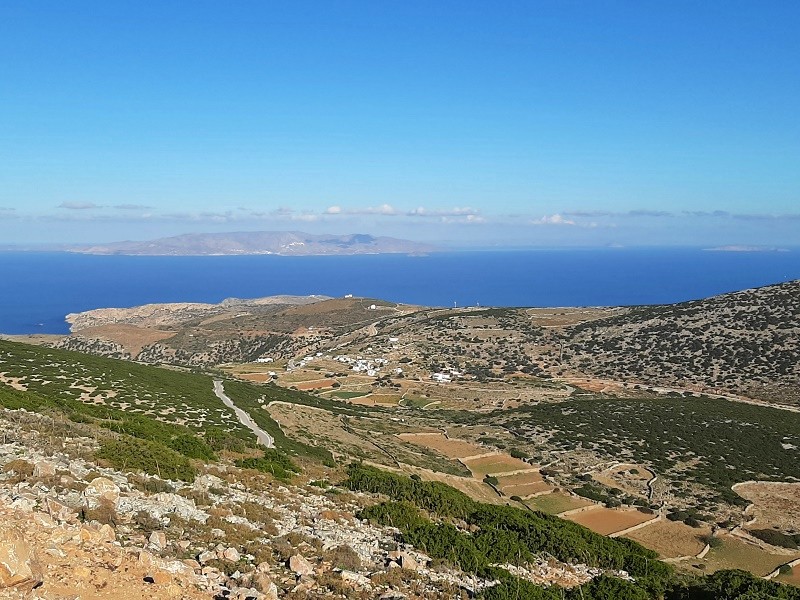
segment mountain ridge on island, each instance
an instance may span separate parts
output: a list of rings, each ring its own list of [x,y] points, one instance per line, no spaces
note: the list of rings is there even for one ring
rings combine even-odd
[[[103,244],[72,246],[67,250],[76,253],[103,255],[199,256],[206,255],[257,255],[268,254],[290,256],[325,255],[388,254],[423,254],[440,250],[435,246],[403,239],[365,234],[334,235],[330,234],[312,234],[295,231],[244,231],[223,233],[193,233],[142,241],[125,241]]]

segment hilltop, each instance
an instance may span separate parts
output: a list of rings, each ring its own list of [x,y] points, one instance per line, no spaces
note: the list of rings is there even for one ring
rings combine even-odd
[[[389,253],[420,254],[436,251],[435,246],[389,237],[377,237],[366,234],[332,235],[328,234],[315,235],[301,232],[259,231],[253,232],[209,233],[188,234],[145,241],[126,241],[104,244],[70,247],[68,251],[87,254],[118,255],[171,255],[175,256],[204,255],[247,255],[270,254],[289,256],[374,254]]]

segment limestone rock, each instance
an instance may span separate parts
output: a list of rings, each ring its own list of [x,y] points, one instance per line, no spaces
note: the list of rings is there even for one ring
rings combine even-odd
[[[56,472],[56,467],[51,463],[47,461],[41,460],[34,463],[33,475],[34,477],[43,478],[55,476]]]
[[[0,523],[0,589],[12,587],[29,590],[41,583],[42,579],[42,568],[34,550],[27,542],[22,531],[14,526]]]
[[[54,519],[58,521],[74,522],[77,520],[78,514],[73,509],[50,497],[47,497],[45,503],[49,515]]]
[[[166,537],[164,533],[160,531],[153,531],[149,537],[149,544],[157,550],[163,550],[166,546]]]
[[[401,552],[399,558],[399,562],[400,566],[404,569],[416,571],[419,570],[420,566],[416,559],[415,559],[409,554],[405,552]]]
[[[107,478],[103,477],[98,477],[91,481],[87,486],[83,492],[84,504],[88,511],[96,510],[102,506],[105,506],[116,510],[119,504],[120,494],[120,489],[114,482]]]
[[[230,547],[224,550],[223,553],[222,558],[227,561],[232,562],[238,562],[240,559],[240,554],[236,548]]]
[[[297,575],[301,576],[305,575],[309,575],[314,572],[314,568],[312,564],[300,554],[295,554],[289,560],[289,569]]]

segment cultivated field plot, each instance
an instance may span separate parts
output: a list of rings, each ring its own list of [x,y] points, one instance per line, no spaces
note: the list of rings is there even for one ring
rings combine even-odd
[[[442,433],[405,433],[397,436],[405,441],[418,445],[433,449],[450,458],[456,459],[471,456],[475,456],[487,452],[487,449],[462,440],[446,438]]]
[[[336,382],[336,379],[320,379],[318,380],[308,381],[297,383],[296,386],[297,389],[303,391],[315,390],[324,389],[329,389],[333,387]]]
[[[487,475],[499,475],[503,473],[511,473],[522,470],[531,471],[534,469],[531,465],[519,459],[514,458],[507,454],[501,453],[497,453],[472,459],[462,460],[460,461],[472,471],[474,476],[481,479]]]
[[[543,440],[548,448],[570,451],[580,448],[589,449],[611,460],[623,457],[630,462],[652,466],[659,475],[713,489],[716,495],[707,495],[707,501],[743,502],[731,489],[732,484],[752,479],[782,481],[790,477],[800,478],[800,462],[795,448],[800,446],[800,413],[704,397],[700,398],[659,398],[639,400],[599,398],[575,399],[557,403],[528,406],[492,415],[489,419],[523,439]],[[709,439],[709,431],[713,431],[713,439]]]
[[[753,529],[774,527],[785,532],[800,531],[800,483],[791,483],[755,482],[735,486],[735,492],[754,504],[748,513],[756,520],[747,527]]]
[[[525,504],[534,510],[538,510],[545,513],[555,515],[568,511],[588,506],[594,503],[580,497],[568,495],[561,492],[554,492],[552,493],[539,496],[525,501]]]
[[[543,481],[541,474],[537,471],[529,471],[522,473],[498,477],[498,486],[505,495],[510,496],[517,496],[524,498],[535,494],[539,494],[549,492],[553,489],[551,485]]]
[[[84,403],[107,406],[133,413],[142,414],[167,422],[185,425],[197,429],[216,426],[229,430],[243,430],[242,426],[234,414],[214,395],[211,378],[202,375],[60,350],[0,341],[0,373],[4,373],[4,379],[14,379],[17,388],[41,394],[49,398],[78,400]]]
[[[603,507],[598,508],[565,516],[564,518],[584,526],[600,534],[607,535],[622,531],[639,524],[653,519],[655,515],[642,513],[637,510],[630,510],[610,509]]]
[[[710,551],[701,562],[706,565],[705,572],[712,572],[723,569],[740,569],[749,571],[757,575],[762,576],[769,574],[781,565],[786,563],[800,556],[800,552],[781,554],[770,553],[759,547],[729,536],[723,536],[721,546]]]
[[[659,553],[662,558],[673,558],[695,556],[701,552],[706,545],[705,538],[711,531],[709,527],[693,528],[681,522],[675,522],[667,520],[661,520],[623,536],[631,539]]]

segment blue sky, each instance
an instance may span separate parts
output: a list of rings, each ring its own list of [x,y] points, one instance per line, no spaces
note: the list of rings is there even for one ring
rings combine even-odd
[[[468,2],[68,2],[33,1],[0,3],[0,243],[104,241],[147,238],[194,231],[283,230],[341,233],[366,232],[465,245],[800,245],[800,5],[796,2]]]

